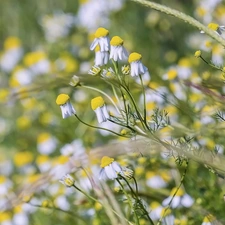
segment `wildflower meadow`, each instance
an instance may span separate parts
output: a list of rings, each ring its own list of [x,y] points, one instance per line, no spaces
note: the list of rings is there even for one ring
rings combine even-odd
[[[157,1],[141,0],[84,0],[46,1],[42,0],[24,1],[9,0],[0,2],[0,185],[0,225],[7,225],[149,225],[225,225],[225,219],[225,77],[225,2],[221,0],[161,0]]]

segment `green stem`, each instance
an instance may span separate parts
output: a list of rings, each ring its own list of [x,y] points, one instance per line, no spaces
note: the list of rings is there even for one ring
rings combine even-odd
[[[83,85],[80,87],[82,87],[96,91],[104,95],[109,99],[116,109],[119,114],[121,114],[121,113],[117,106],[113,100],[109,95],[102,91],[96,88],[89,86]]]
[[[147,124],[146,111],[146,97],[145,90],[143,82],[142,77],[140,74],[139,77],[141,81],[142,88],[144,101],[143,103],[144,105],[144,120],[145,124]]]
[[[79,118],[76,114],[74,114],[75,116],[79,121],[87,126],[91,127],[92,128],[103,130],[110,132],[118,136],[124,137],[124,136],[111,130],[105,128],[94,126],[85,122]]]
[[[203,31],[207,34],[212,38],[214,39],[223,46],[225,47],[225,40],[219,35],[214,31],[205,26],[201,23],[192,17],[185,14],[179,11],[163,5],[153,2],[145,0],[131,0],[131,1],[139,3],[145,6],[156,10],[175,17],[180,19],[187,23],[188,23],[192,26],[197,28],[201,31]]]
[[[162,221],[162,220],[164,217],[168,209],[169,209],[172,202],[178,191],[183,183],[185,177],[187,172],[188,164],[188,160],[186,160],[186,166],[181,178],[180,183],[172,197],[168,205],[164,211],[162,216],[158,222],[157,225],[160,225]]]
[[[73,187],[83,194],[88,198],[96,202],[100,202],[99,201],[86,193],[79,188],[75,185],[73,185]]]
[[[133,209],[133,207],[130,197],[124,188],[123,185],[118,178],[116,179],[117,181],[120,185],[123,191],[123,192],[126,196],[131,209],[132,209],[132,210],[134,214],[135,219],[135,223],[138,225],[140,225],[138,217],[136,213],[136,210]]]
[[[29,202],[25,202],[30,205],[38,208],[49,209],[60,211],[69,215],[74,218],[76,218],[83,222],[83,224],[86,224],[86,222],[83,218],[76,214],[75,214],[71,211],[66,211],[62,209],[55,207],[45,206],[34,204]]]
[[[208,65],[216,69],[222,71],[220,72],[224,72],[224,70],[219,67],[218,67],[215,65],[206,61],[202,56],[199,57]]]
[[[137,186],[136,187],[136,194],[133,189],[130,185],[128,181],[127,182],[126,178],[120,175],[120,176],[126,183],[131,191],[131,192],[134,196],[135,200],[138,202],[141,207],[141,208],[147,217],[151,224],[152,225],[154,225],[154,223],[150,217],[149,214],[143,205],[142,201],[141,200],[138,195]],[[135,179],[135,184],[137,185],[136,181]]]
[[[76,186],[74,184],[73,187],[79,191],[87,197],[92,200],[96,202],[101,204],[101,202],[100,202],[96,199],[86,193]],[[113,213],[119,217],[121,217],[116,211],[111,208],[110,209]],[[130,221],[126,219],[125,220],[130,224]]]
[[[142,116],[139,111],[135,101],[132,95],[128,89],[126,88],[127,87],[121,84],[121,86],[127,93],[134,107],[138,117],[141,122],[144,129],[145,129],[145,127],[148,129],[147,125],[145,123],[144,118],[143,120]]]

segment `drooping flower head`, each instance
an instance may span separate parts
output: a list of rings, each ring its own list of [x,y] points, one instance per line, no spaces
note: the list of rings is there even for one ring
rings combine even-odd
[[[100,96],[98,97],[96,97],[91,100],[91,104],[92,110],[96,111],[95,112],[99,123],[106,122],[110,117],[107,111],[107,109],[105,105],[105,103],[102,97]]]
[[[62,113],[63,120],[64,119],[68,117],[71,116],[76,113],[76,112],[71,103],[70,102],[70,97],[66,94],[62,94],[58,95],[58,96],[56,100],[56,104],[60,106]]]
[[[118,59],[121,60],[126,60],[128,56],[128,54],[126,50],[123,45],[124,41],[119,36],[115,36],[111,39],[110,43],[111,47],[110,55],[110,59],[113,59],[114,61],[118,61]]]
[[[100,51],[108,51],[110,50],[109,39],[109,31],[106,29],[102,27],[101,27],[97,29],[95,33],[95,38],[90,47],[90,50],[94,50],[98,44],[100,47]]]
[[[146,73],[148,73],[148,71],[147,67],[144,66],[141,61],[142,57],[142,55],[138,53],[134,52],[129,55],[128,62],[130,63],[131,71],[131,75],[132,77],[142,75]]]
[[[100,47],[98,44],[95,49],[95,66],[102,66],[107,64],[109,59],[109,52],[107,51],[101,51]]]
[[[101,160],[101,165],[100,165],[102,169],[100,171],[99,179],[102,180],[110,179],[113,180],[117,178],[118,177],[118,173],[122,172],[122,169],[120,165],[115,160],[114,162],[114,158],[111,158],[107,156],[104,156]]]

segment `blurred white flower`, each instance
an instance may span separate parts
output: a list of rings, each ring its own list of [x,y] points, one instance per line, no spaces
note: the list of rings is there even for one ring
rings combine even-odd
[[[189,195],[184,193],[185,192],[181,189],[179,189],[173,199],[174,192],[175,193],[177,189],[176,187],[174,188],[173,188],[171,192],[169,197],[163,200],[162,204],[163,206],[167,206],[170,202],[172,200],[171,204],[171,208],[184,207],[188,208],[192,206],[194,202],[193,198]]]
[[[46,40],[50,42],[54,42],[61,38],[62,38],[68,35],[70,30],[70,28],[74,26],[76,21],[75,16],[72,16],[74,15],[67,13],[59,12],[52,15],[47,15],[43,16],[41,20],[41,24],[43,28],[45,35]]]

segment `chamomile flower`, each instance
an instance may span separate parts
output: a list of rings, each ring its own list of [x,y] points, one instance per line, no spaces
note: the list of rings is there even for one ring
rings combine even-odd
[[[128,61],[130,64],[131,76],[133,77],[141,75],[148,73],[148,68],[143,65],[141,61],[142,55],[138,53],[134,52],[129,55]]]
[[[223,33],[225,30],[225,26],[223,25],[221,26],[215,23],[209,23],[207,27],[212,30],[216,32],[218,35],[222,35],[222,31]],[[206,33],[203,31],[201,31],[201,33]]]
[[[174,199],[173,200],[172,200],[171,204],[171,208],[183,207],[182,206],[189,208],[190,207],[191,207],[194,202],[193,198],[189,195],[184,193],[185,192],[181,189],[179,189],[174,197],[174,198],[173,197],[174,193],[176,192],[177,188],[175,188],[177,187],[173,188],[171,192],[169,197],[163,200],[162,204],[163,206],[167,206],[170,202],[172,198]]]
[[[110,117],[110,116],[105,105],[103,98],[100,96],[95,98],[94,97],[91,101],[91,106],[93,111],[94,110],[95,112],[99,123],[106,122]]]
[[[58,95],[58,96],[56,100],[56,104],[60,106],[62,113],[63,120],[64,119],[68,117],[71,116],[76,113],[76,112],[69,100],[71,98],[66,94],[62,94]]]
[[[111,78],[115,77],[115,73],[113,69],[111,67],[107,69],[103,69],[102,74],[101,72],[102,77],[107,78]]]
[[[95,66],[102,66],[107,64],[109,59],[109,52],[107,51],[100,51],[100,47],[98,44],[95,49]]]
[[[101,160],[101,167],[102,169],[100,171],[99,179],[102,180],[110,179],[113,180],[117,178],[119,173],[122,172],[122,169],[120,165],[115,160],[114,162],[114,158],[111,158],[107,156],[104,156]]]
[[[68,187],[70,187],[74,186],[75,181],[73,177],[71,175],[67,174],[66,175],[62,177],[63,178],[59,180],[61,183]]]
[[[101,70],[101,68],[95,65],[96,66],[92,66],[92,67],[88,72],[88,74],[95,76],[99,74],[100,74]]]
[[[119,37],[119,36],[115,36],[111,39],[110,43],[111,47],[110,54],[110,59],[113,59],[114,61],[118,61],[118,59],[121,60],[126,60],[128,56],[128,54],[126,50],[123,45],[124,40]]]
[[[90,50],[94,50],[97,46],[98,44],[100,47],[100,51],[109,51],[110,49],[110,43],[109,38],[108,34],[109,36],[109,31],[106,29],[102,27],[101,27],[97,29],[95,33],[95,38],[90,47]]]

